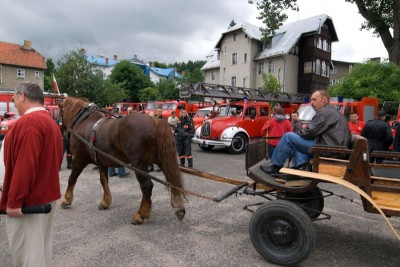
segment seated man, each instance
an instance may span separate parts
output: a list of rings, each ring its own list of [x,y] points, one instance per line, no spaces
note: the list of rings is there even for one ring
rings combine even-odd
[[[277,174],[291,154],[293,156],[294,167],[298,168],[308,163],[309,161],[309,149],[315,145],[344,146],[349,148],[351,141],[351,135],[346,118],[333,106],[329,104],[330,96],[326,90],[316,90],[311,97],[311,105],[316,112],[316,113],[311,121],[306,127],[301,129],[299,133],[289,132],[284,135],[273,153],[271,161],[273,165],[266,167],[261,165],[260,167],[263,171],[269,174]]]

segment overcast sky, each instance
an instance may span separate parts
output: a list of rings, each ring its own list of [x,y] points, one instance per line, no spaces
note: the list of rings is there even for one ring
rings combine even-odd
[[[245,21],[261,27],[261,22],[256,19],[258,12],[255,6],[248,4],[248,0],[100,0],[69,0],[65,1],[47,0],[34,1],[24,0],[0,0],[0,41],[22,44],[24,40],[31,40],[33,47],[44,56],[56,62],[59,58],[73,50],[85,48],[89,55],[103,55],[110,58],[115,54],[121,59],[128,59],[136,55],[146,62],[155,60],[166,63],[206,60],[207,54],[212,50],[232,19],[237,22]],[[359,62],[371,57],[388,58],[387,53],[380,39],[373,37],[372,32],[359,31],[363,18],[358,13],[355,4],[346,3],[345,0],[298,0],[300,12],[289,12],[289,18],[286,23],[325,13],[332,18],[339,40],[332,45],[333,59],[351,62]]]

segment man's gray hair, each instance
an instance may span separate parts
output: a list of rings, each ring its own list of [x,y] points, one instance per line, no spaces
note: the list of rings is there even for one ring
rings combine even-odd
[[[22,82],[15,87],[15,95],[16,95],[21,92],[23,92],[25,96],[28,100],[32,102],[39,103],[42,105],[44,104],[44,97],[43,92],[39,85],[37,83],[29,82]]]

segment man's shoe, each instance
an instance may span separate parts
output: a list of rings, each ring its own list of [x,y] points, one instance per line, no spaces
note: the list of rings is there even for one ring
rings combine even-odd
[[[279,171],[282,167],[275,165],[271,165],[267,166],[263,165],[260,165],[260,169],[266,173],[272,175],[280,174]]]
[[[149,166],[148,168],[148,172],[153,172],[154,171],[154,167],[153,166]]]
[[[123,175],[119,175],[119,178],[123,178],[129,176],[130,174],[131,173],[127,172]]]
[[[109,177],[113,177],[118,175],[116,174],[112,174],[114,175],[109,175]]]

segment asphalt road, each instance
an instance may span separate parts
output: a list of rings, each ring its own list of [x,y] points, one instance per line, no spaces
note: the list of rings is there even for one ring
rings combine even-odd
[[[170,205],[169,192],[160,184],[155,184],[153,192],[153,208],[152,217],[142,225],[130,225],[131,214],[138,208],[141,195],[136,179],[133,174],[126,178],[110,177],[110,185],[113,196],[113,205],[107,210],[97,210],[102,193],[98,172],[92,169],[93,165],[89,165],[81,175],[75,188],[75,197],[71,208],[64,210],[57,205],[54,241],[54,266],[220,266],[274,266],[263,259],[254,248],[249,238],[248,229],[252,213],[241,209],[245,205],[262,201],[262,198],[246,195],[232,196],[218,203],[189,195],[186,206],[187,214],[183,221],[177,220]],[[336,197],[326,198],[324,211],[332,215],[332,220],[315,221],[316,243],[314,251],[301,266],[400,266],[400,243],[380,216],[364,212],[362,206]],[[204,152],[193,144],[194,168],[230,178],[247,179],[244,167],[244,155],[231,155],[223,150]],[[186,188],[210,196],[220,196],[233,186],[225,184],[209,181],[184,174]],[[0,225],[0,266],[12,266],[5,230],[5,221],[3,216]],[[347,190],[331,184],[323,184],[321,188],[327,189],[360,203],[360,197]],[[64,161],[61,173],[62,194],[65,190],[70,170],[66,170]],[[400,218],[391,218],[394,227],[400,232]],[[158,177],[163,178],[162,173],[154,173]]]

